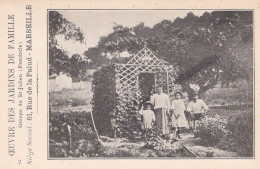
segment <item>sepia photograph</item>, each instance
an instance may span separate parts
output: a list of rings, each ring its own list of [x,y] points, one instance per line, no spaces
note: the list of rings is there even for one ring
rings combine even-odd
[[[255,159],[254,120],[254,34],[253,10],[208,10],[140,9],[136,10],[126,9],[84,9],[79,10],[69,9],[47,10],[47,13],[48,75],[48,159],[124,159]]]

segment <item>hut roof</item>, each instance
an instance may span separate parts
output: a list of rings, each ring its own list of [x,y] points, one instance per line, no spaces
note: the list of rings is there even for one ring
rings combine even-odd
[[[127,63],[127,65],[141,65],[158,66],[169,66],[171,65],[167,62],[161,59],[158,59],[156,55],[148,48],[145,45],[144,48],[141,50],[130,59]]]

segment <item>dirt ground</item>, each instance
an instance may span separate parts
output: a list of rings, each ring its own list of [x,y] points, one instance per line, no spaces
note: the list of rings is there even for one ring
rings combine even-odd
[[[183,156],[177,153],[175,157],[188,158],[232,158],[237,157],[237,153],[219,149],[214,147],[207,147],[200,145],[200,141],[199,138],[194,138],[194,135],[191,133],[183,133],[182,136],[183,140],[175,141],[177,142],[172,142],[168,140],[163,140],[165,150],[171,151],[171,150],[175,152],[184,151],[189,154],[189,152],[194,155]],[[117,157],[139,157],[143,158],[156,157],[163,157],[163,150],[161,150],[162,155],[153,149],[150,149],[144,148],[146,143],[144,142],[146,141],[131,142],[125,139],[113,139],[101,136],[101,144],[105,147],[105,151],[107,155],[108,156],[112,156],[116,154]],[[170,156],[165,156],[168,157]]]
[[[106,141],[101,141],[101,144],[105,147],[104,151],[105,157],[134,158],[155,158],[160,157],[169,158],[188,157],[192,157],[192,155],[184,149],[182,145],[178,143],[173,143],[172,145],[170,141],[163,140],[161,141],[165,144],[158,149],[150,147],[147,146],[147,142],[146,141],[142,141],[132,142],[128,140],[124,139],[112,139],[104,137],[101,137],[101,140],[105,140]]]

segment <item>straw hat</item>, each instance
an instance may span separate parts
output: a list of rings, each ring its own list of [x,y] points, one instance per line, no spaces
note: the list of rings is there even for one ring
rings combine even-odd
[[[181,94],[179,95],[183,96],[183,93],[180,91],[176,91],[174,95],[175,97],[176,95],[177,94]]]
[[[146,101],[144,104],[146,107],[148,105],[153,106],[153,105],[150,101]]]

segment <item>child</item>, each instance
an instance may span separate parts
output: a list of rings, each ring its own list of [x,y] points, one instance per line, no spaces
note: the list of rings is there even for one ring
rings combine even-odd
[[[144,133],[145,137],[147,133],[151,131],[152,128],[155,121],[155,116],[153,111],[152,110],[152,103],[148,101],[144,103],[145,110],[143,110],[143,105],[141,108],[139,112],[139,114],[143,116],[143,123],[142,127],[144,131]]]
[[[171,107],[172,113],[172,127],[176,128],[175,129],[175,138],[178,139],[183,139],[180,136],[180,128],[183,127],[188,128],[188,124],[186,120],[185,114],[184,113],[185,109],[186,109],[183,101],[181,100],[182,94],[181,92],[176,92],[175,95],[176,100],[173,100],[172,103]]]

